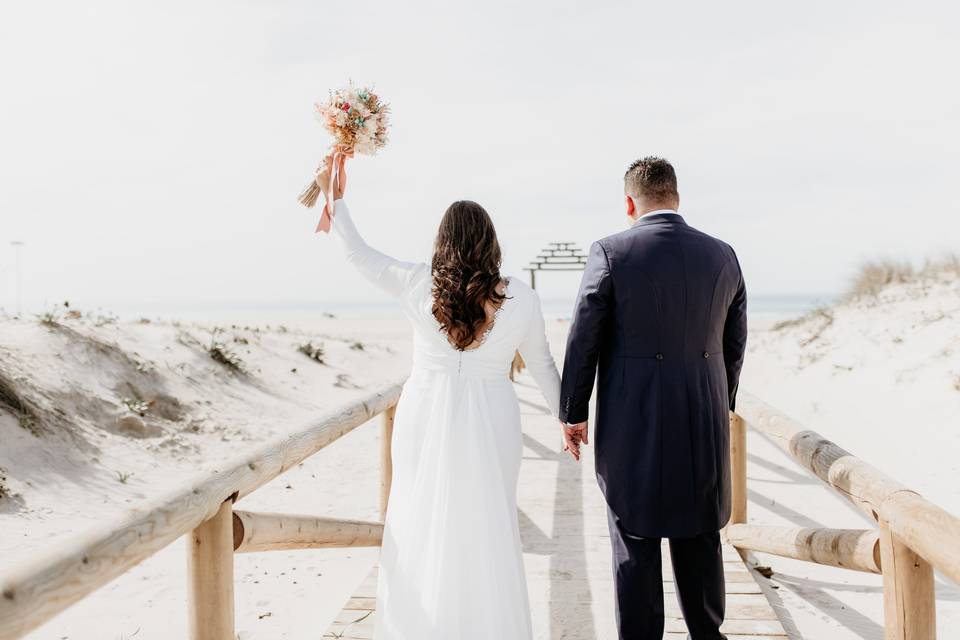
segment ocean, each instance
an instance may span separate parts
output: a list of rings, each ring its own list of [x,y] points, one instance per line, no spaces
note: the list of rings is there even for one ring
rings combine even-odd
[[[110,308],[123,319],[134,319],[139,317],[175,319],[187,321],[226,322],[235,323],[293,323],[331,316],[339,318],[386,318],[398,316],[400,311],[394,301],[348,301],[269,303],[244,303],[192,305],[182,304],[151,307]],[[799,316],[824,304],[829,304],[833,297],[829,295],[754,295],[749,298],[748,306],[750,317],[763,323]],[[548,298],[542,300],[543,314],[549,319],[570,319],[574,303],[573,298]]]

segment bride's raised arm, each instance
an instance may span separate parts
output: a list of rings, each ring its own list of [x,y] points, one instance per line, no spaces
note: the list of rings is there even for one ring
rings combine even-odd
[[[365,277],[390,295],[399,296],[408,289],[417,273],[427,266],[422,263],[404,262],[391,257],[369,246],[364,240],[355,226],[344,199],[336,199],[332,224],[332,233],[343,247],[346,259]]]
[[[535,291],[530,290],[534,301],[534,308],[526,334],[519,346],[519,351],[546,401],[553,417],[557,417],[559,413],[560,397],[560,377],[547,340],[545,323],[539,298]]]
[[[355,225],[343,197],[347,182],[346,161],[349,156],[342,154],[330,154],[325,159],[323,164],[317,173],[316,180],[318,185],[330,185],[330,174],[336,162],[337,169],[332,196],[334,200],[332,212],[331,231],[343,248],[348,262],[354,265],[363,276],[390,295],[399,297],[409,288],[418,272],[426,268],[426,264],[402,262],[370,247],[364,240]],[[324,197],[327,198],[327,190],[323,189]]]

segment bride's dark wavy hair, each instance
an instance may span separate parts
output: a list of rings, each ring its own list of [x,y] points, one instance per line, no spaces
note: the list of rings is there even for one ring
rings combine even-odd
[[[432,259],[433,299],[432,312],[449,341],[457,350],[464,350],[478,338],[487,320],[486,303],[491,302],[498,307],[507,297],[496,290],[500,282],[501,250],[492,220],[482,206],[473,201],[456,201],[447,209],[440,223]]]

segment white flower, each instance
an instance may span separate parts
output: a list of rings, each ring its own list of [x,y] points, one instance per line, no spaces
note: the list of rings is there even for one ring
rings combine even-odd
[[[355,146],[356,152],[366,155],[372,155],[376,149],[375,143],[372,137],[366,135],[362,135],[357,138]]]
[[[347,121],[347,113],[341,110],[336,111],[335,119],[337,126],[344,126]]]

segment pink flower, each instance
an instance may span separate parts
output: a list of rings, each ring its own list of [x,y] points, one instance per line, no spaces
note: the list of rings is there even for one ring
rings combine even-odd
[[[344,103],[342,107],[341,107],[343,111],[347,112],[350,110],[350,106],[348,103]]]

